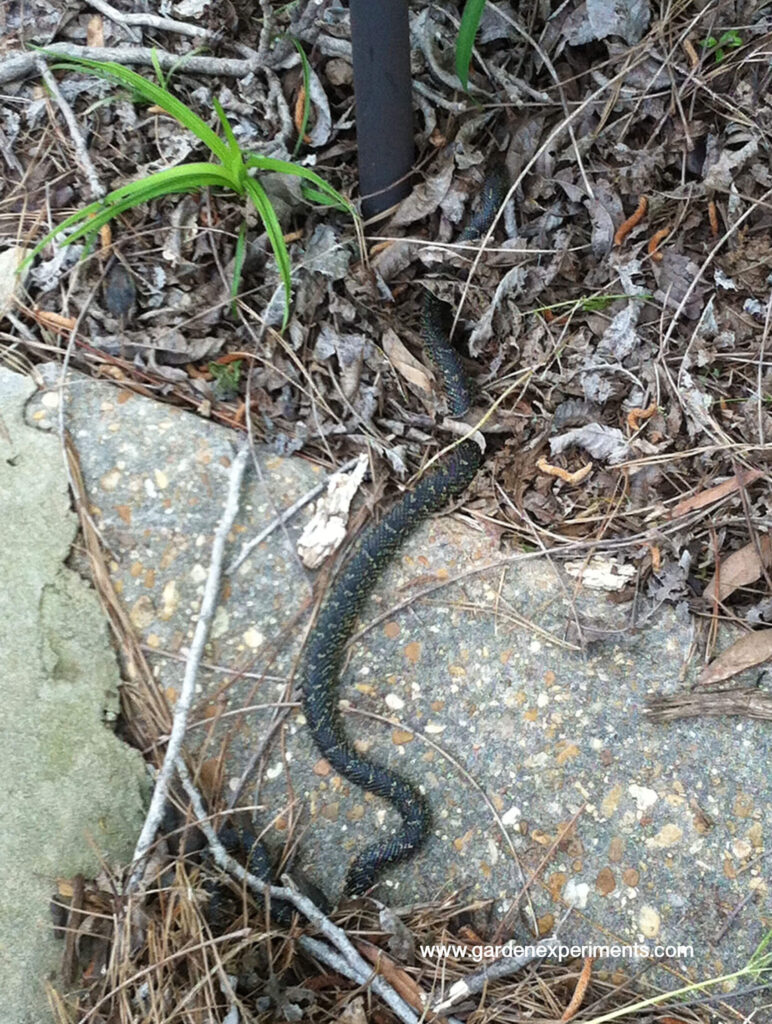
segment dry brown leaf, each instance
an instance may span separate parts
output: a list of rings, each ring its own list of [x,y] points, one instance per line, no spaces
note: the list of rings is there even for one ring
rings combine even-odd
[[[760,537],[758,544],[750,543],[733,553],[721,562],[719,570],[708,583],[702,596],[711,601],[716,600],[722,602],[735,590],[759,579],[765,567],[772,565],[772,537],[767,534]]]
[[[678,503],[671,512],[670,518],[675,518],[695,509],[701,508],[737,491],[742,487],[746,487],[763,475],[763,470],[753,469],[748,471],[740,472],[734,477],[704,491],[698,493]]]
[[[338,1015],[339,1024],[367,1024],[368,1018],[365,1009],[364,997],[360,996],[356,996],[347,1003]]]
[[[432,392],[432,378],[424,366],[406,347],[395,332],[389,329],[384,334],[382,340],[382,349],[396,370],[402,377],[428,394]]]
[[[419,1012],[423,1012],[425,1008],[425,1002],[423,990],[407,973],[378,947],[361,939],[356,943],[358,951],[368,960],[378,968],[378,972],[397,992],[408,1003]]]
[[[772,628],[748,633],[717,657],[703,671],[696,682],[701,685],[710,685],[728,679],[745,670],[772,660]]]

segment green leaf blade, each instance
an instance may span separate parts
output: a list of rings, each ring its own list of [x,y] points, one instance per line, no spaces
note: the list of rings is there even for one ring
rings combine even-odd
[[[262,185],[250,177],[247,181],[247,191],[263,223],[274,253],[279,273],[284,286],[285,300],[285,311],[282,326],[283,331],[286,327],[289,321],[291,297],[291,265],[289,255],[278,218]]]
[[[472,54],[475,39],[486,0],[466,0],[459,29],[456,46],[456,72],[464,90],[468,92],[468,80]]]

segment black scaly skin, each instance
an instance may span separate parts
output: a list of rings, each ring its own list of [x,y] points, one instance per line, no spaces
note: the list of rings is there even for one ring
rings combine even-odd
[[[480,447],[472,440],[462,442],[391,509],[382,521],[365,532],[328,594],[308,643],[303,682],[303,706],[309,729],[319,750],[337,773],[364,789],[388,800],[403,818],[401,829],[390,838],[369,846],[354,858],[347,875],[344,890],[349,895],[362,894],[372,887],[379,872],[385,867],[409,858],[424,843],[431,826],[431,814],[426,800],[412,784],[396,773],[360,754],[346,736],[338,703],[339,676],[346,645],[358,616],[381,572],[417,525],[465,489],[477,473],[482,457]]]
[[[431,827],[431,814],[427,801],[414,785],[392,770],[361,755],[347,737],[338,705],[340,675],[345,649],[355,623],[381,572],[419,523],[448,504],[452,498],[463,492],[476,475],[482,460],[482,450],[473,440],[462,441],[376,524],[365,532],[325,599],[308,643],[303,675],[303,706],[309,729],[318,749],[336,772],[354,784],[389,801],[402,816],[402,827],[391,837],[368,846],[354,858],[346,877],[344,891],[351,896],[368,892],[383,869],[412,857],[427,838]],[[451,417],[462,417],[470,406],[469,384],[459,355],[450,343],[445,325],[447,306],[427,292],[424,305],[423,334],[425,348],[440,377]],[[487,230],[505,195],[507,186],[504,169],[499,167],[490,172],[483,183],[481,208],[461,235],[462,240],[474,239]]]
[[[454,417],[462,417],[470,406],[469,384],[459,355],[449,342],[446,324],[450,319],[448,306],[439,300],[431,293],[427,292],[424,299],[423,322],[423,337],[425,350],[441,379],[441,388],[446,398],[449,414]]]
[[[498,165],[489,171],[485,178],[481,191],[481,201],[478,212],[471,219],[468,225],[459,236],[459,241],[467,241],[475,239],[486,232],[491,224],[508,191],[508,182],[505,169],[502,165]]]
[[[243,858],[250,873],[268,884],[272,881],[271,863],[265,846],[259,842],[250,826],[227,824],[219,829],[218,838],[228,854],[238,859]],[[207,915],[210,926],[215,934],[222,934],[232,922],[240,907],[240,901],[235,897],[233,892],[218,880],[211,880],[204,883],[205,890],[209,892],[210,897]],[[287,925],[291,923],[293,912],[290,905],[274,899],[271,903],[271,916],[277,922]]]

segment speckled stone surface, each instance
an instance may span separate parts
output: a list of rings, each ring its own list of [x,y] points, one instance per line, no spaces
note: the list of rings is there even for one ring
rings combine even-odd
[[[501,913],[518,897],[525,876],[541,933],[547,934],[569,900],[577,906],[564,931],[571,942],[691,944],[694,955],[671,960],[671,982],[719,974],[743,965],[772,920],[767,867],[770,844],[772,727],[755,721],[705,719],[655,727],[641,715],[646,694],[675,692],[693,678],[692,626],[687,616],[665,607],[636,634],[622,631],[631,609],[588,591],[575,598],[580,611],[620,630],[617,641],[594,646],[584,656],[563,642],[575,584],[543,560],[498,556],[484,532],[445,516],[422,527],[385,574],[362,620],[366,629],[353,645],[342,691],[350,727],[362,743],[424,786],[435,812],[434,834],[420,856],[385,880],[378,895],[397,906],[462,888],[470,896],[495,896]],[[78,447],[98,526],[114,555],[113,578],[152,656],[160,682],[173,693],[179,682],[235,448],[232,434],[194,415],[76,376],[68,389],[67,420]],[[293,544],[309,513],[304,512],[258,547],[226,582],[207,654],[190,741],[200,743],[221,711],[236,761],[264,736],[276,702],[281,700],[308,616],[311,578],[295,559]],[[335,899],[352,852],[388,831],[395,821],[389,809],[332,774],[313,749],[297,708],[285,720],[282,743],[272,742],[254,799],[270,845],[278,852],[294,824],[298,866]],[[233,541],[233,551],[320,478],[307,464],[260,452],[261,481],[250,475]],[[427,586],[489,564],[493,567],[415,599]],[[728,914],[748,900],[722,937]],[[528,935],[518,912],[514,929],[522,940]],[[210,737],[207,752],[217,754],[217,741]]]
[[[119,671],[99,602],[86,581],[64,564],[76,536],[77,521],[70,508],[65,468],[58,440],[29,427],[24,420],[25,405],[36,388],[31,380],[0,367],[0,506],[4,536],[0,549],[0,689],[1,697],[0,731],[0,1019],[6,1024],[43,1024],[52,1020],[45,988],[47,978],[58,982],[63,943],[54,939],[49,902],[64,881],[79,873],[92,878],[105,866],[122,866],[130,856],[144,815],[143,795],[147,795],[147,775],[142,757],[119,741],[110,726],[118,710]]]

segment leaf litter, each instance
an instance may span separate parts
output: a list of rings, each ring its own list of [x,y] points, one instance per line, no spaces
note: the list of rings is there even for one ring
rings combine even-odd
[[[420,466],[432,437],[432,375],[418,343],[422,286],[430,286],[460,313],[455,338],[478,385],[476,406],[489,407],[523,366],[529,379],[497,412],[512,434],[492,434],[489,474],[480,474],[466,503],[473,513],[493,517],[503,546],[534,542],[521,523],[523,511],[554,559],[576,539],[594,540],[601,524],[616,553],[597,562],[614,587],[637,576],[638,602],[682,602],[708,626],[733,619],[750,627],[706,668],[700,682],[715,685],[769,661],[772,386],[769,132],[772,121],[767,19],[760,3],[744,9],[740,45],[719,56],[701,43],[716,30],[716,8],[687,2],[659,21],[645,0],[562,5],[548,17],[539,5],[487,4],[471,70],[469,100],[459,91],[453,65],[457,4],[411,4],[420,170],[413,191],[363,252],[347,218],[304,203],[295,182],[276,176],[266,182],[290,247],[294,290],[293,322],[281,338],[281,283],[264,234],[254,225],[247,236],[242,286],[235,312],[228,292],[244,208],[229,194],[168,196],[125,213],[109,244],[122,256],[116,270],[107,250],[49,249],[28,276],[23,293],[3,281],[3,301],[14,309],[3,333],[33,364],[63,355],[76,311],[82,312],[71,363],[243,430],[245,401],[250,401],[255,437],[277,452],[303,451],[330,469],[365,453],[380,487]],[[214,58],[259,53],[261,59],[240,75],[190,73],[181,59],[170,78],[173,89],[211,123],[214,96],[233,119],[235,135],[252,152],[289,159],[298,140],[295,113],[303,79],[296,38],[309,58],[311,120],[298,157],[354,196],[356,172],[347,9],[325,0],[275,8],[271,30],[236,5],[178,5],[175,14],[211,34]],[[0,200],[3,267],[14,249],[92,198],[53,109],[28,72],[5,81],[0,107]],[[142,107],[105,82],[65,71],[57,79],[88,140],[90,157],[106,188],[191,158],[194,141],[173,120]],[[39,0],[32,7],[11,3],[4,14],[7,52],[16,56],[28,42],[84,45],[93,10],[77,4],[62,21],[51,4]],[[456,235],[471,214],[486,166],[502,161],[514,189],[480,260],[477,244],[460,244]],[[330,1011],[344,981],[309,972],[288,940],[276,950],[290,981],[308,983],[284,1009],[313,1018]],[[170,906],[169,951],[204,935],[200,909],[186,902],[188,878],[181,874],[164,884]],[[517,1000],[530,999],[529,1020],[555,1014],[527,981],[499,981],[489,992],[501,1020],[518,1020]],[[412,914],[409,934],[461,933],[474,915],[462,902]],[[210,362],[241,350],[251,354],[247,370],[229,399],[219,397]],[[136,37],[182,59],[191,50],[191,39],[170,29],[134,26]],[[103,45],[132,49],[125,27],[98,13]],[[241,971],[263,969],[269,933],[258,929]],[[629,495],[623,515],[598,511],[598,500],[620,483]],[[763,692],[732,689],[723,706],[752,712]],[[395,942],[401,921],[368,921],[370,939]],[[85,894],[94,912],[109,910],[113,890],[108,880]],[[431,978],[432,964],[420,963],[409,970],[407,991]],[[682,697],[681,713],[699,713],[701,692]],[[610,993],[594,979],[585,1006]],[[538,468],[547,450],[564,476]],[[449,979],[465,976],[467,966],[448,963]],[[555,992],[566,993],[565,981],[546,970]],[[619,239],[620,227],[640,208],[641,217]],[[191,1002],[227,1001],[203,990]],[[492,480],[507,488],[510,503],[502,503]],[[660,562],[650,551],[666,538]],[[169,992],[180,983],[169,966]],[[704,1019],[685,1008],[678,1019]],[[631,410],[657,410],[631,420]],[[147,999],[135,985],[136,1007]]]

